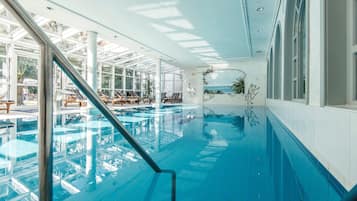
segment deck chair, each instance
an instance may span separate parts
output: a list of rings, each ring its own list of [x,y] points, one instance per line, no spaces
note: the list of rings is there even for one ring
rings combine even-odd
[[[118,103],[122,105],[126,103],[128,103],[128,99],[119,91],[115,91],[115,95],[112,100],[112,104],[114,105]]]
[[[7,114],[10,112],[10,108],[12,104],[15,104],[15,101],[13,100],[7,100],[2,98],[4,97],[1,97],[0,100],[0,105],[4,105],[4,107],[0,107],[0,110],[5,110]]]
[[[128,100],[130,104],[133,104],[141,102],[140,101],[140,97],[136,94],[133,92],[129,92]]]
[[[106,104],[113,102],[112,101],[112,100],[108,95],[104,94],[105,93],[101,90],[98,90],[98,94],[101,100]]]
[[[72,94],[67,95],[65,100],[64,101],[64,106],[67,107],[69,103],[75,103],[79,105],[80,107],[88,105],[87,104],[87,103],[85,99],[81,93],[80,93],[78,89],[70,89],[72,90],[68,90],[72,92]]]

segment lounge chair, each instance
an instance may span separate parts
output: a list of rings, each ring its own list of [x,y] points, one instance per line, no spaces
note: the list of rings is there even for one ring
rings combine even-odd
[[[138,103],[138,105],[140,101],[140,97],[138,95],[133,92],[129,92],[129,94],[128,99],[129,103],[133,104]]]
[[[6,113],[9,113],[10,111],[10,109],[11,105],[15,103],[15,101],[11,100],[0,100],[0,105],[5,105],[5,107],[0,107],[0,110],[6,110]]]
[[[106,104],[113,102],[112,101],[112,99],[107,95],[102,92],[104,91],[98,90],[98,94],[101,100]]]
[[[162,102],[165,103],[169,103],[167,102],[172,103],[178,103],[182,102],[182,94],[180,93],[173,93],[172,96],[168,97],[165,97]]]
[[[127,98],[118,91],[115,91],[115,96],[112,100],[112,104],[114,105],[118,103],[122,105],[129,102]]]
[[[80,107],[88,105],[87,104],[87,103],[85,99],[80,93],[78,89],[71,89],[73,90],[69,90],[73,92],[73,94],[67,95],[66,99],[64,101],[64,106],[67,107],[69,103],[74,103],[79,104]]]

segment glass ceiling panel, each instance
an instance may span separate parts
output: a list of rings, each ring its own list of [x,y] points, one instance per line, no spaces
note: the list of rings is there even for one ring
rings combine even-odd
[[[32,14],[36,22],[65,55],[67,55],[74,65],[80,68],[84,68],[86,60],[87,36],[86,32],[43,17],[35,14]],[[105,40],[99,36],[97,41],[98,47],[97,59],[99,63],[104,63],[117,66],[121,68],[125,67],[128,68],[143,72],[154,72],[156,63],[154,59],[141,54],[121,45]],[[18,54],[22,56],[27,56],[33,58],[39,58],[39,47],[28,34],[8,12],[4,9],[0,8],[0,43],[5,45],[14,43],[15,47],[15,51],[19,52]],[[169,71],[173,69],[173,67],[165,65],[162,69]],[[182,37],[189,37],[187,36],[179,36]]]

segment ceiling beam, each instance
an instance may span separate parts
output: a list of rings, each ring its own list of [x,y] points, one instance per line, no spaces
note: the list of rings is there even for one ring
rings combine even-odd
[[[116,65],[120,64],[124,64],[124,63],[138,59],[144,57],[144,55],[137,55],[139,56],[135,56],[128,59],[117,62]]]
[[[53,40],[54,45],[55,44],[66,39],[75,35],[81,31],[78,30],[73,28],[69,28],[65,30],[62,33],[57,39]]]
[[[88,44],[82,44],[78,45],[71,49],[65,52],[65,54],[70,54],[80,50],[88,46],[86,45]]]
[[[20,28],[12,34],[12,39],[13,41],[17,41],[21,39],[27,35],[28,34],[26,30],[24,28]],[[34,19],[38,26],[41,27],[46,24],[46,23],[50,21],[49,19],[43,17],[37,16],[35,16]]]
[[[247,0],[241,0],[242,13],[243,17],[243,22],[245,27],[245,31],[247,39],[247,44],[250,56],[251,57],[253,56],[252,39],[250,23],[248,9],[248,5]]]
[[[115,55],[107,57],[108,58],[103,58],[102,61],[108,61],[113,60],[120,57],[133,53],[135,52],[133,51],[127,51],[117,54],[115,54]]]

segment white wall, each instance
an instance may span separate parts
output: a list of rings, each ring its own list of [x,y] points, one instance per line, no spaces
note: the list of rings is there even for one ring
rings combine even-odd
[[[357,110],[353,111],[343,108],[325,107],[321,107],[291,102],[275,100],[268,100],[267,103],[270,109],[295,135],[309,150],[339,181],[346,189],[351,189],[357,182],[357,148],[356,144],[357,140]]]
[[[243,95],[235,94],[217,94],[213,95],[203,94],[203,73],[208,68],[199,68],[195,70],[185,70],[184,73],[183,96],[183,103],[195,104],[216,105],[247,105]],[[256,58],[252,59],[248,59],[243,61],[235,62],[231,62],[229,66],[225,68],[231,69],[234,68],[244,71],[247,75],[245,82],[246,92],[250,84],[257,84],[260,88],[259,93],[253,101],[254,105],[265,105],[266,95],[266,68],[267,63],[264,58]],[[189,82],[191,87],[195,87],[196,92],[195,96],[187,92]],[[223,67],[218,69],[224,69]]]
[[[183,73],[183,103],[186,104],[197,104],[201,105],[203,102],[203,95],[202,97],[203,91],[203,73],[202,75],[203,70],[201,69],[185,69]],[[188,90],[189,88],[195,92],[193,92]]]
[[[324,71],[325,67],[324,58],[324,0],[306,0],[308,5],[307,7],[309,12],[308,17],[309,49],[308,47],[309,70],[308,91],[309,95],[307,104],[291,101],[283,100],[284,94],[281,100],[267,100],[267,105],[272,111],[296,136],[313,154],[341,183],[346,189],[350,189],[353,185],[357,184],[357,146],[353,144],[357,143],[357,110],[334,107],[325,107],[324,94]],[[280,24],[282,29],[283,43],[282,47],[284,48],[286,43],[293,43],[289,40],[285,41],[286,37],[285,22],[285,11],[287,11],[286,5],[288,0],[282,0],[277,18],[276,25]],[[284,92],[284,73],[282,73],[282,83],[283,81],[282,95]],[[283,62],[283,69],[292,67]],[[283,60],[287,57],[283,48],[282,54]],[[272,39],[269,49],[275,45]],[[275,33],[273,33],[273,40],[275,37]]]

